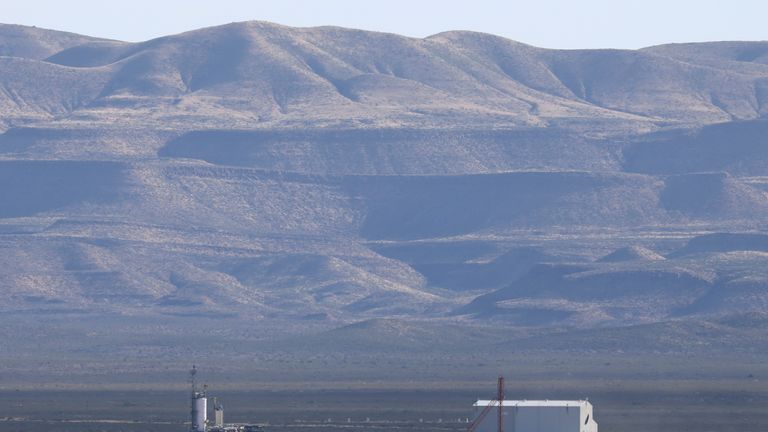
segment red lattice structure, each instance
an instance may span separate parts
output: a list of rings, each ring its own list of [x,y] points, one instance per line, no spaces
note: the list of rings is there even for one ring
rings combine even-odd
[[[503,404],[504,400],[504,377],[499,375],[497,387],[497,394],[496,398],[491,400],[488,405],[484,407],[480,414],[476,418],[468,427],[467,432],[474,432],[494,407],[498,407],[497,414],[497,427],[498,432],[504,432]]]

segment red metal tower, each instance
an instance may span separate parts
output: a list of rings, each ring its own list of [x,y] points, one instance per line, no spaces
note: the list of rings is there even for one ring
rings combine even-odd
[[[503,412],[504,390],[504,380],[503,376],[499,376],[498,381],[496,398],[491,400],[487,406],[483,408],[481,412],[468,428],[466,432],[474,432],[494,406],[498,406],[498,432],[504,432]]]
[[[504,432],[503,406],[504,398],[504,377],[500,375],[498,379],[497,392],[497,398],[499,406],[498,407],[498,432]]]

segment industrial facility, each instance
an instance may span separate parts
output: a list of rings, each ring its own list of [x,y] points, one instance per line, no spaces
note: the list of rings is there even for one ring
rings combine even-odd
[[[194,364],[190,372],[191,394],[190,428],[189,432],[264,432],[263,426],[255,424],[224,423],[224,410],[223,406],[217,398],[213,398],[213,402],[214,420],[212,424],[208,418],[208,402],[207,387],[204,385],[202,390],[197,387],[196,376],[197,370]]]
[[[504,400],[504,378],[499,376],[497,398],[489,400],[479,400],[474,403],[475,415],[474,420],[468,428],[468,432],[598,432],[598,426],[593,415],[593,408],[590,402],[586,400]],[[496,415],[488,416],[493,410]]]
[[[505,400],[504,378],[499,376],[496,398],[487,400],[477,400],[474,404],[475,415],[472,422],[466,432],[598,432],[598,425],[593,416],[593,408],[589,400]],[[217,398],[212,397],[213,421],[209,420],[207,386],[198,389],[196,378],[197,368],[193,366],[190,372],[191,393],[190,400],[191,407],[189,432],[264,432],[264,426],[256,424],[234,423],[224,423],[224,407]]]

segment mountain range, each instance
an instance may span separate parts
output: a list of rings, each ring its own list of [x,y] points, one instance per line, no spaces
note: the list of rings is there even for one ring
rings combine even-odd
[[[106,359],[126,355],[121,345],[163,334],[180,342],[160,357],[177,361],[197,325],[211,326],[238,340],[273,342],[276,351],[294,344],[332,351],[350,340],[376,340],[407,353],[414,343],[431,343],[445,335],[474,335],[493,349],[487,327],[501,328],[528,350],[571,350],[624,349],[666,333],[678,341],[703,335],[755,351],[743,321],[763,323],[768,289],[768,42],[721,42],[654,46],[638,50],[551,50],[475,32],[443,32],[423,39],[334,27],[295,28],[262,22],[242,22],[132,43],[16,25],[0,25],[0,306],[6,337],[30,351],[74,356],[103,349]],[[95,348],[99,327],[116,335],[112,348]],[[71,328],[69,345],[44,336],[55,328]],[[19,359],[10,351],[0,353],[8,361]],[[214,343],[198,355],[212,355]],[[456,351],[475,349],[456,343]]]

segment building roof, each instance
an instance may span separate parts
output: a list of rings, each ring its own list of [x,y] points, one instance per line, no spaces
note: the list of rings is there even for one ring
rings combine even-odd
[[[504,400],[503,406],[518,407],[585,407],[591,405],[588,401],[584,400]],[[474,407],[484,407],[488,405],[493,401],[490,400],[479,400],[474,403]]]

